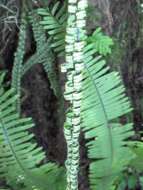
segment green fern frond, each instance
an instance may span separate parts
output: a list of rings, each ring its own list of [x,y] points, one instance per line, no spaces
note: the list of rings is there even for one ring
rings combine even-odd
[[[8,91],[1,93],[0,100],[0,178],[6,178],[8,184],[15,188],[15,190],[24,189],[31,190],[35,188],[41,190],[56,190],[54,189],[62,190],[59,186],[59,182],[57,182],[58,176],[65,185],[64,174],[64,169],[59,167],[54,164],[50,163],[43,165],[40,168],[41,162],[45,159],[45,155],[41,148],[39,146],[38,148],[36,143],[31,143],[33,140],[33,134],[28,134],[28,130],[35,125],[32,122],[31,118],[21,118],[16,110],[16,106],[17,96],[12,88]],[[0,84],[0,92],[3,92],[2,84]],[[54,180],[49,180],[52,178]],[[64,190],[64,184],[63,187]]]
[[[44,30],[40,24],[38,20],[37,14],[35,13],[33,13],[31,17],[32,29],[33,29],[34,37],[36,42],[37,50],[37,55],[38,53],[41,58],[40,53],[41,49],[43,48],[43,44],[48,44],[46,45],[47,49],[43,50],[43,56],[45,60],[45,61],[42,62],[42,64],[44,68],[45,72],[46,72],[49,79],[50,83],[55,95],[59,98],[61,98],[61,93],[60,86],[57,75],[56,70],[55,62],[53,53],[50,46],[51,46],[51,40],[48,40],[47,42],[46,36]]]
[[[20,114],[21,105],[20,105],[21,89],[21,84],[22,68],[23,60],[25,52],[25,47],[26,31],[26,22],[24,16],[25,15],[22,15],[21,26],[20,25],[19,40],[17,50],[15,54],[14,65],[13,63],[12,78],[12,85],[11,83],[12,88],[14,88],[19,97],[17,98],[16,103],[17,109]]]
[[[111,38],[108,36],[103,34],[101,30],[102,30],[101,28],[97,28],[93,34],[87,38],[87,42],[88,44],[92,44],[95,49],[99,52],[99,54],[106,56],[106,55],[111,53],[111,47],[113,46],[113,42],[112,38]]]
[[[132,110],[128,99],[125,95],[125,89],[122,84],[122,81],[119,76],[118,72],[110,72],[109,68],[106,66],[106,62],[100,56],[95,58],[92,55],[98,50],[94,49],[90,44],[86,46],[84,53],[84,58],[85,68],[83,73],[84,77],[83,86],[82,93],[83,91],[82,108],[82,113],[83,129],[85,132],[85,136],[88,141],[87,145],[88,149],[88,156],[91,160],[89,177],[90,179],[91,189],[95,190],[96,189],[101,190],[105,189],[108,190],[115,189],[115,181],[119,174],[119,173],[123,171],[129,162],[133,158],[133,154],[127,145],[126,139],[127,139],[133,135],[132,124],[127,124],[123,126],[119,123],[116,123],[116,118],[128,113]]]
[[[52,50],[51,47],[51,38],[50,38],[47,40],[45,33],[45,31],[39,22],[39,18],[37,14],[38,13],[33,12],[30,18],[34,35],[34,36],[36,43],[36,48],[37,50],[35,55],[36,57],[36,54],[40,56],[39,57],[38,60],[43,54],[42,64],[44,69],[47,74],[48,80],[49,78],[51,88],[52,88],[54,93],[58,100],[58,104],[59,122],[59,126],[61,126],[63,125],[64,107],[64,100],[61,87],[60,84],[57,69],[55,63],[54,55]],[[29,60],[25,66],[27,65],[28,66],[32,64],[31,60]],[[46,49],[44,51],[44,46],[45,46]],[[46,44],[44,45],[42,44]],[[37,61],[36,59],[35,61]]]
[[[38,14],[42,16],[43,18],[44,19],[40,22],[44,29],[47,30],[48,33],[51,37],[52,35],[52,45],[51,45],[54,49],[54,51],[59,53],[59,55],[63,55],[63,54],[65,47],[65,39],[66,29],[67,13],[66,8],[67,10],[67,3],[64,3],[63,7],[62,5],[61,7],[60,2],[57,2],[53,7],[52,9],[48,8],[46,9],[42,8],[38,9]]]

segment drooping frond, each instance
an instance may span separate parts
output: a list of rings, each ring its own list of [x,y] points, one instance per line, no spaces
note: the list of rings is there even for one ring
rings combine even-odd
[[[97,51],[93,46],[89,44],[84,50],[84,62],[85,66],[84,73],[83,89],[82,90],[83,94],[82,105],[82,113],[83,129],[85,132],[85,136],[88,141],[87,145],[88,149],[88,156],[91,160],[90,169],[90,174],[89,174],[91,189],[96,190],[96,189],[101,190],[105,189],[108,190],[114,189],[116,184],[115,182],[120,172],[122,172],[133,157],[133,154],[127,146],[126,140],[133,135],[132,124],[121,125],[121,124],[116,122],[116,119],[125,114],[129,113],[132,109],[128,99],[125,95],[125,89],[123,85],[122,86],[122,81],[117,72],[110,72],[109,68],[106,66],[106,62],[99,56],[95,58],[93,56]]]
[[[50,163],[40,166],[42,162],[45,157],[45,155],[41,148],[36,145],[33,140],[33,135],[28,132],[29,129],[34,126],[33,122],[32,122],[31,118],[21,118],[16,110],[16,106],[17,96],[12,88],[5,92],[0,82],[0,178],[6,178],[8,184],[12,186],[16,190],[22,189],[29,190],[35,189],[42,190],[62,190],[59,184],[62,182],[63,184],[63,189],[65,189],[64,173],[64,169],[59,167],[54,164]],[[0,77],[1,80],[4,77]]]
[[[21,105],[20,104],[21,88],[21,84],[22,68],[23,60],[25,52],[25,46],[26,30],[26,22],[24,17],[24,13],[22,16],[20,29],[19,36],[19,40],[17,50],[15,54],[14,65],[13,63],[12,78],[12,88],[14,88],[19,97],[17,98],[16,103],[17,109],[20,114],[20,109]]]
[[[54,49],[54,51],[58,52],[60,56],[62,54],[63,54],[65,47],[65,39],[66,29],[67,13],[66,8],[67,10],[67,4],[65,1],[64,5],[61,6],[60,2],[58,2],[51,8],[53,9],[48,8],[46,9],[42,8],[38,9],[38,14],[42,16],[43,18],[44,19],[40,22],[42,26],[43,24],[44,29],[46,29],[48,33],[52,38],[52,43],[51,45]]]

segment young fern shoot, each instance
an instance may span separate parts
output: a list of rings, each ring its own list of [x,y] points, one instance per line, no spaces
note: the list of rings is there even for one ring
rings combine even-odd
[[[67,81],[65,87],[65,91],[64,96],[66,100],[70,102],[70,107],[67,111],[65,126],[65,137],[67,141],[67,146],[68,152],[66,164],[67,172],[67,190],[78,190],[78,182],[79,160],[79,138],[81,126],[81,99],[82,77],[82,72],[84,68],[83,55],[83,51],[85,44],[86,33],[85,29],[86,23],[86,14],[87,0],[69,0],[68,5],[68,12],[69,14],[67,23],[66,36],[65,40],[66,42],[65,52],[66,54],[66,63],[62,67],[62,71],[67,71]]]

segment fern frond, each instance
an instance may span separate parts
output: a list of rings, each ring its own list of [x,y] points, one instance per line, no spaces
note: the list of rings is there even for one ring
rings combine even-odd
[[[106,55],[111,53],[111,47],[113,46],[113,42],[112,38],[111,38],[108,36],[102,33],[104,32],[100,31],[102,30],[101,28],[97,28],[93,34],[87,38],[87,42],[88,44],[92,44],[94,49],[96,49],[99,54],[106,56]]]
[[[51,37],[52,35],[52,45],[51,45],[54,49],[54,51],[59,53],[59,55],[62,55],[64,51],[65,47],[65,39],[66,29],[67,13],[66,8],[67,10],[67,3],[64,3],[63,7],[62,5],[61,7],[60,2],[58,2],[51,8],[53,9],[48,8],[46,9],[42,8],[38,9],[38,14],[42,16],[43,18],[44,19],[40,22],[44,29],[47,30],[48,33]]]
[[[127,145],[127,139],[133,135],[132,124],[127,124],[123,126],[119,123],[116,123],[116,118],[128,113],[132,110],[128,99],[125,95],[125,89],[123,85],[122,86],[122,81],[117,72],[110,72],[109,67],[106,66],[106,62],[100,56],[95,58],[92,55],[98,50],[94,49],[90,44],[86,46],[84,53],[84,61],[85,65],[84,74],[83,88],[82,90],[83,94],[82,105],[82,111],[83,129],[85,132],[85,136],[88,141],[87,145],[88,149],[88,156],[91,160],[89,177],[90,179],[91,189],[95,190],[96,189],[101,190],[105,189],[110,190],[115,188],[115,181],[119,174],[119,173],[123,171],[129,162],[133,157],[132,153]]]
[[[17,97],[13,89],[11,89],[2,93],[0,97],[0,178],[6,178],[9,185],[14,186],[15,190],[24,189],[30,190],[36,188],[40,190],[53,190],[57,189],[62,190],[59,186],[59,182],[57,182],[58,176],[65,185],[64,176],[64,169],[59,167],[54,164],[50,163],[40,166],[44,158],[45,160],[45,155],[41,148],[37,147],[37,143],[31,143],[33,140],[33,134],[28,134],[28,130],[35,125],[32,122],[31,118],[21,118],[19,114],[16,109],[16,105]],[[2,86],[0,83],[0,93]],[[52,178],[54,180],[49,180]],[[64,190],[64,184],[63,187]]]
[[[39,58],[37,57],[39,59],[41,56],[42,60],[42,64],[45,71],[49,80],[51,88],[52,88],[54,93],[58,100],[58,106],[59,122],[59,126],[61,126],[63,125],[64,109],[64,100],[61,87],[60,84],[57,69],[55,63],[54,55],[52,50],[51,47],[51,43],[52,43],[50,38],[47,40],[45,33],[45,31],[39,22],[39,18],[37,14],[38,13],[32,12],[30,18],[34,35],[34,36],[36,43],[36,48],[37,50],[35,56],[39,54]],[[26,67],[26,64],[28,69],[29,65],[33,65],[35,63],[30,60],[25,64]],[[44,46],[45,46],[45,50],[44,51]],[[37,61],[36,59],[35,62]],[[45,45],[43,45],[44,43]]]
[[[61,98],[61,93],[60,86],[57,75],[56,70],[56,68],[54,60],[54,56],[50,46],[51,46],[51,40],[49,40],[47,41],[45,33],[43,29],[38,20],[37,15],[36,13],[33,13],[31,17],[32,28],[33,30],[34,36],[36,43],[37,49],[37,53],[40,52],[43,46],[43,44],[47,43],[47,49],[43,52],[44,56],[46,59],[42,63],[43,66],[45,71],[46,72],[49,79],[50,83],[55,95],[59,98]]]
[[[20,106],[21,90],[21,84],[22,68],[23,60],[25,52],[25,47],[26,31],[26,25],[24,15],[22,15],[20,30],[19,35],[19,40],[17,50],[15,54],[14,65],[13,63],[12,78],[12,85],[11,83],[12,88],[14,88],[19,97],[17,98],[16,103],[18,112],[20,113],[20,109],[21,105]]]

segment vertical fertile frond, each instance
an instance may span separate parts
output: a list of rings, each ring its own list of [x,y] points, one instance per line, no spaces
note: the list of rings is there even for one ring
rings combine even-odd
[[[16,102],[18,112],[20,113],[20,104],[21,88],[21,83],[22,69],[23,59],[25,52],[25,46],[26,30],[26,25],[24,15],[22,15],[21,23],[20,27],[19,36],[19,40],[17,50],[15,54],[14,65],[13,63],[12,78],[12,88],[14,88],[15,89],[18,96],[19,96]]]
[[[77,190],[78,188],[78,181],[79,159],[79,139],[81,124],[81,113],[80,115],[81,107],[81,99],[82,77],[82,71],[84,67],[83,56],[83,50],[85,43],[85,37],[86,13],[87,2],[86,0],[82,0],[76,1],[69,0],[68,5],[68,17],[66,33],[66,39],[65,37],[66,45],[65,49],[66,57],[66,62],[67,63],[62,66],[62,71],[66,71],[67,73],[67,81],[65,87],[65,91],[64,96],[66,100],[70,102],[70,107],[67,111],[65,126],[65,137],[67,141],[67,146],[68,152],[66,164],[67,172],[67,180],[68,184],[67,189],[70,190]]]
[[[106,62],[100,56],[96,57],[92,56],[96,53],[97,49],[93,46],[89,44],[85,47],[84,52],[84,61],[85,65],[84,74],[84,78],[82,90],[83,94],[82,97],[82,113],[83,129],[85,132],[85,136],[88,141],[87,145],[88,151],[88,156],[91,160],[89,177],[92,190],[101,190],[105,189],[108,190],[115,189],[116,185],[116,181],[120,173],[125,169],[129,162],[134,156],[127,145],[127,139],[133,135],[132,124],[125,124],[124,126],[116,122],[119,117],[130,112],[132,109],[130,105],[129,101],[125,94],[125,90],[118,72],[110,72],[109,67],[106,66]]]
[[[21,118],[19,114],[16,109],[17,94],[15,96],[15,90],[11,89],[5,92],[3,88],[1,83],[0,84],[0,178],[6,178],[8,184],[12,186],[16,190],[22,189],[29,190],[35,189],[42,190],[63,190],[59,186],[58,177],[62,181],[63,185],[63,189],[65,188],[64,171],[62,168],[60,168],[54,164],[50,163],[40,166],[45,156],[44,151],[43,153],[42,148],[38,147],[36,143],[31,143],[33,140],[33,134],[28,134],[28,130],[35,125],[32,122],[31,118]],[[2,81],[0,76],[0,81]],[[52,178],[52,180],[49,179]]]

